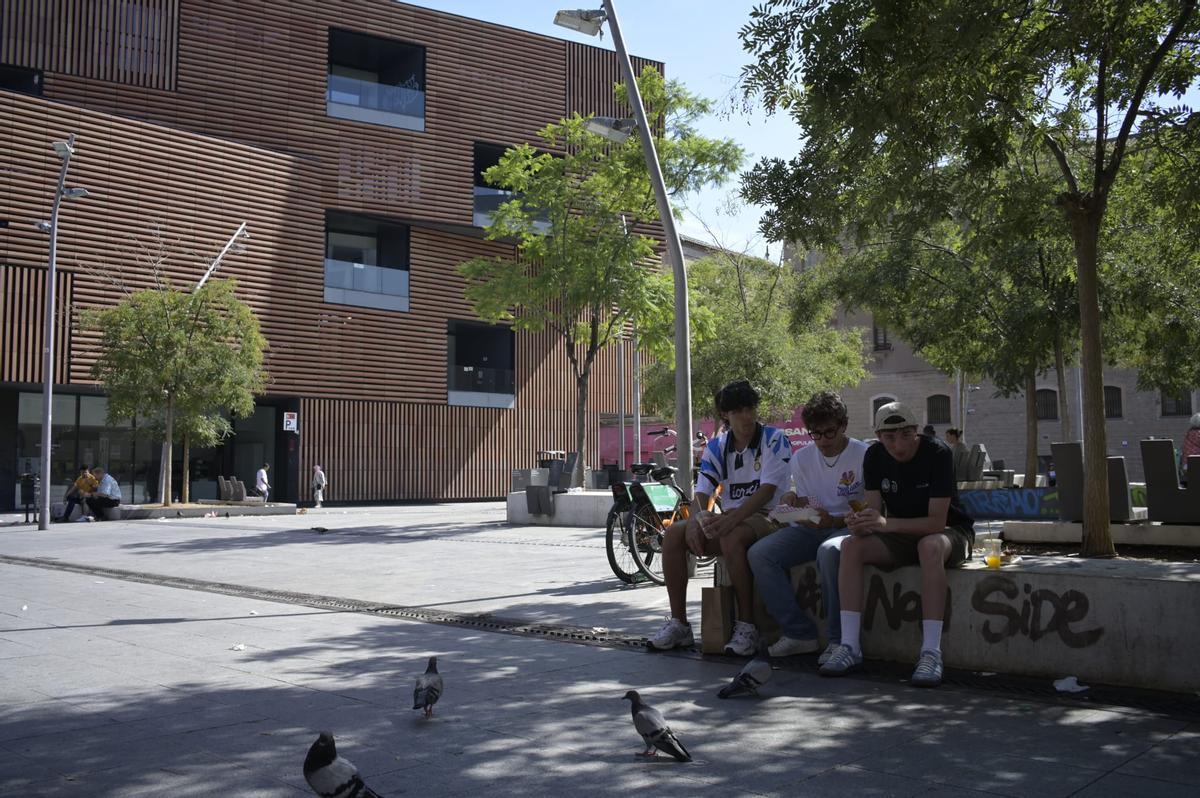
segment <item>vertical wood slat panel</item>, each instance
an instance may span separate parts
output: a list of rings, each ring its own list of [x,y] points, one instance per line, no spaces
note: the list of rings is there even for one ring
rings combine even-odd
[[[0,381],[11,382],[38,383],[43,380],[43,352],[45,336],[46,269],[42,268],[5,265],[0,267],[0,346]],[[71,350],[71,312],[73,304],[74,274],[58,269],[55,282],[56,287],[55,362],[55,381],[60,384],[68,382]]]
[[[4,27],[4,36],[0,40],[0,62],[56,73],[169,91],[175,91],[175,65],[178,49],[179,0],[4,0],[0,7],[0,20]]]

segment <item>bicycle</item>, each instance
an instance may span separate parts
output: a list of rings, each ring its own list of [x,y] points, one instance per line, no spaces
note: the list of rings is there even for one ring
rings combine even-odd
[[[662,568],[662,545],[665,532],[676,521],[689,518],[691,505],[675,481],[676,469],[671,466],[636,462],[632,467],[634,478],[633,482],[613,484],[612,489],[614,500],[606,521],[606,548],[610,567],[619,579],[628,584],[650,581],[659,584],[665,584]],[[714,558],[707,557],[697,560],[698,565],[709,565]],[[665,436],[670,430],[658,432],[659,438]],[[654,482],[644,481],[647,476]]]

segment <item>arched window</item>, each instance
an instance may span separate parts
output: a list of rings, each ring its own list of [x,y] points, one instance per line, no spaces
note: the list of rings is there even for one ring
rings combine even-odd
[[[927,397],[926,420],[928,424],[947,424],[951,423],[951,411],[950,396],[942,394],[937,394]]]
[[[1057,391],[1050,389],[1038,389],[1035,396],[1036,404],[1036,416],[1038,420],[1056,420],[1060,417],[1058,416]]]
[[[1122,392],[1120,387],[1114,386],[1103,386],[1104,398],[1105,418],[1114,419],[1123,417]]]
[[[871,412],[872,423],[876,412],[884,405],[896,401],[895,397],[888,395],[882,395],[874,398],[872,401],[872,414]]]

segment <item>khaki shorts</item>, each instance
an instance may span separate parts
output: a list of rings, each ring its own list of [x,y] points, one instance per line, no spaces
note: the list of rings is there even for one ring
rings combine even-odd
[[[771,522],[765,513],[760,512],[746,518],[739,525],[739,527],[747,527],[753,532],[756,541],[760,540],[780,528]]]
[[[887,548],[895,565],[919,564],[918,542],[922,538],[919,536],[895,532],[873,533]],[[957,567],[971,558],[974,536],[973,527],[948,527],[941,533],[947,536],[951,543],[951,551],[945,563],[946,567]]]

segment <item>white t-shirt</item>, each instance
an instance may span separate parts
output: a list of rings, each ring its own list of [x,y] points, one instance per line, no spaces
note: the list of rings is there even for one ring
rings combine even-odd
[[[852,499],[864,500],[863,459],[869,445],[855,438],[849,438],[846,448],[832,462],[823,456],[816,445],[806,446],[792,454],[790,465],[791,488],[799,497],[807,496],[812,506],[823,508],[830,516],[840,517],[850,512],[848,501]]]
[[[763,485],[774,485],[777,493],[761,509],[768,510],[776,504],[788,482],[788,465],[791,454],[790,441],[781,430],[759,424],[748,446],[740,452],[732,449],[732,433],[727,432],[710,440],[704,449],[696,491],[710,495],[714,493],[718,485],[725,485],[720,502],[726,512],[738,506],[752,496]]]
[[[256,489],[260,491],[270,488],[266,469],[260,468],[256,473]]]

